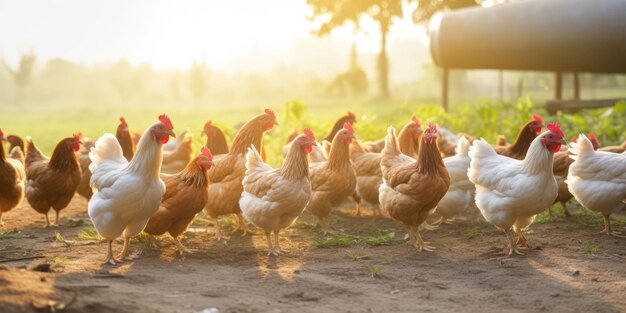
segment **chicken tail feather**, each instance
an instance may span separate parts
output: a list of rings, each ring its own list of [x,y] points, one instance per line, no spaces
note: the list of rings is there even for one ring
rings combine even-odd
[[[114,135],[109,133],[105,133],[95,142],[95,146],[91,148],[91,152],[89,153],[89,157],[92,162],[89,167],[89,168],[93,173],[95,169],[102,161],[109,160],[119,160],[120,158],[124,158],[122,149],[119,143]]]
[[[569,156],[574,160],[577,160],[578,156],[594,152],[594,150],[593,146],[591,142],[584,134],[580,134],[576,142],[574,142],[570,143],[570,149],[569,147],[568,151],[573,154]]]
[[[25,146],[26,153],[25,159],[25,163],[28,164],[34,161],[44,159],[44,157],[40,150],[37,148],[33,142],[31,137],[26,137]]]
[[[246,155],[246,164],[245,164],[247,171],[250,171],[260,166],[258,165],[264,164],[264,163],[260,155],[253,144],[248,149],[248,151]]]
[[[465,136],[461,136],[458,140],[457,142],[456,153],[457,155],[465,157],[468,156],[470,145],[469,141],[468,140]]]

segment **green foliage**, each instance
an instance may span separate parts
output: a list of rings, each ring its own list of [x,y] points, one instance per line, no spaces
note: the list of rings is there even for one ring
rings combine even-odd
[[[78,234],[78,238],[82,240],[93,241],[105,241],[105,238],[101,237],[97,232],[95,228],[91,225],[89,225],[79,230]]]
[[[465,233],[465,237],[468,239],[472,239],[478,237],[482,235],[482,232],[479,230],[475,230]]]
[[[599,253],[601,249],[600,248],[595,242],[591,241],[584,241],[582,244],[582,248],[585,252],[593,254],[597,254]]]
[[[373,265],[369,266],[368,265],[368,270],[370,277],[375,278],[379,277],[381,274],[382,270],[379,266]]]

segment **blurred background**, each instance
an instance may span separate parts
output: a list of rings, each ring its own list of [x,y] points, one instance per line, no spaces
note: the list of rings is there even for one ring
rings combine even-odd
[[[447,0],[325,0],[157,1],[153,0],[111,1],[71,0],[49,1],[27,0],[16,1],[0,0],[0,126],[7,132],[35,135],[54,141],[52,135],[80,130],[92,137],[114,129],[118,117],[124,114],[134,130],[141,130],[162,110],[173,116],[174,121],[198,133],[205,121],[211,119],[235,130],[238,125],[267,106],[279,111],[283,119],[291,119],[290,128],[316,123],[321,130],[348,110],[355,111],[361,120],[381,123],[380,127],[360,130],[367,136],[382,137],[387,123],[404,124],[411,114],[426,112],[422,118],[444,119],[488,117],[493,113],[475,113],[478,106],[498,112],[512,108],[511,115],[518,115],[510,122],[499,123],[486,136],[495,136],[498,131],[515,135],[517,119],[526,119],[533,110],[540,110],[544,99],[552,98],[554,78],[552,73],[507,71],[502,77],[502,88],[498,84],[500,71],[450,70],[450,114],[439,110],[441,70],[433,64],[429,50],[430,36],[444,12],[466,7],[503,5],[512,1]],[[586,98],[618,96],[626,87],[626,75],[580,74],[580,84]],[[594,127],[583,115],[577,122],[582,129]],[[624,133],[618,128],[609,140],[617,141]],[[464,123],[459,120],[449,127],[457,131]],[[564,94],[570,92],[569,80],[564,79]],[[399,120],[398,112],[410,115]]]

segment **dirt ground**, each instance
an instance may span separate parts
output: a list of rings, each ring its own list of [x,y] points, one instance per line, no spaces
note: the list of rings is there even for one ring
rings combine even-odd
[[[282,246],[291,252],[283,257],[266,257],[266,239],[257,232],[251,236],[232,235],[227,243],[214,241],[212,229],[206,234],[202,225],[195,225],[182,242],[188,247],[198,251],[191,256],[178,257],[172,240],[166,236],[160,238],[163,248],[151,251],[140,239],[133,242],[132,249],[138,258],[116,267],[102,265],[106,245],[77,235],[89,227],[85,199],[76,197],[68,209],[62,211],[61,227],[43,228],[43,218],[26,204],[5,215],[5,228],[0,233],[0,312],[51,312],[50,306],[61,312],[196,312],[215,307],[221,312],[572,312],[626,312],[626,239],[600,235],[599,219],[591,223],[576,217],[532,225],[528,238],[533,248],[526,256],[504,257],[505,236],[489,224],[469,220],[423,232],[423,237],[437,247],[436,252],[419,252],[403,243],[404,232],[398,223],[388,218],[371,216],[355,217],[352,210],[344,209],[334,215],[334,230],[355,236],[335,247],[322,247],[312,239],[321,237],[310,225],[313,219],[305,217],[283,235]],[[51,264],[51,272],[42,272],[32,269],[41,264]],[[388,238],[385,245],[373,245],[371,238]],[[40,255],[42,258],[6,262],[10,259]],[[118,251],[122,246],[118,241],[113,247]],[[623,223],[616,229],[625,230]]]

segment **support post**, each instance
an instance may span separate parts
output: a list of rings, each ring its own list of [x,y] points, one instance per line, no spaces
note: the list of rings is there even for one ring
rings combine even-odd
[[[578,73],[577,72],[573,72],[572,74],[572,78],[573,88],[574,95],[573,95],[576,100],[580,99],[580,89]]]

